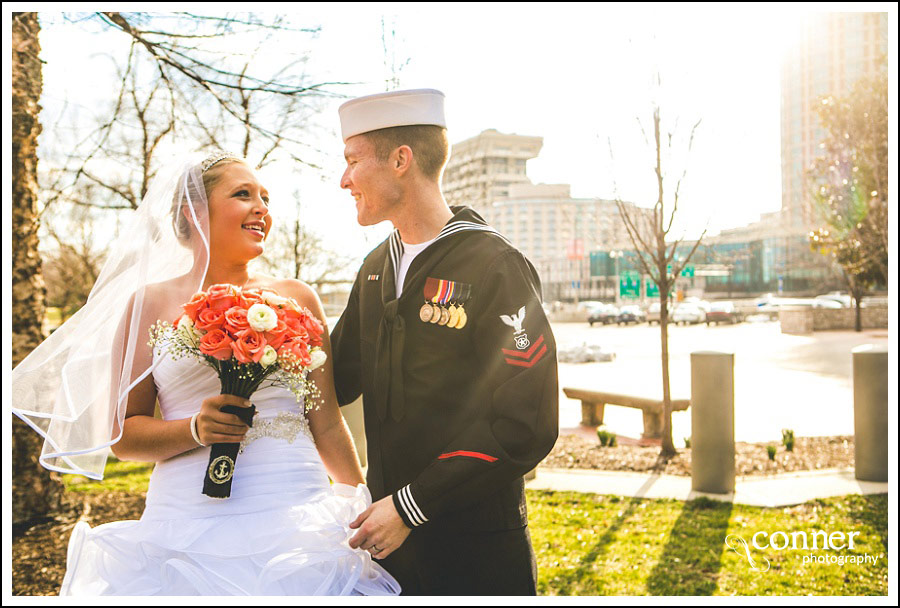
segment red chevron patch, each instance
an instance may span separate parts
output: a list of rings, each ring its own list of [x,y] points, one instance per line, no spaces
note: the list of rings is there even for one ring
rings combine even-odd
[[[538,363],[547,351],[547,347],[544,343],[544,337],[542,334],[532,345],[528,351],[523,352],[506,349],[501,349],[506,357],[505,362],[511,365],[529,368]]]
[[[547,351],[546,345],[543,345],[531,361],[526,360],[514,359],[506,358],[505,360],[507,364],[529,368],[533,366],[540,361],[540,360]]]
[[[505,355],[517,357],[525,359],[529,359],[540,346],[543,342],[544,338],[542,334],[534,343],[527,352],[504,349],[501,350]]]

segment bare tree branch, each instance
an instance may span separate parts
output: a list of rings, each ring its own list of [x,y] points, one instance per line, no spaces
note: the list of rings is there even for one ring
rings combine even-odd
[[[95,203],[83,200],[73,196],[70,196],[66,199],[73,204],[85,207],[89,207],[106,210],[133,210],[134,207],[127,205],[114,205],[98,203]]]
[[[192,68],[201,68],[212,73],[231,78],[238,78],[240,74],[212,66],[163,43],[148,40],[144,31],[132,26],[121,13],[108,12],[99,14],[109,25],[116,27],[136,40],[153,56],[203,87],[211,91],[213,87],[251,91],[263,91],[287,96],[315,92],[325,87],[349,84],[342,82],[331,82],[319,83],[305,87],[288,87],[266,82],[254,77],[245,77],[249,81],[260,86],[238,86],[226,80],[217,80],[202,76]],[[174,57],[182,57],[187,63],[176,61]]]
[[[255,28],[262,28],[283,30],[292,31],[300,33],[320,33],[321,27],[311,28],[293,28],[287,27],[279,23],[271,25],[262,22],[258,20],[241,20],[229,17],[211,16],[200,15],[184,11],[184,15],[194,20],[201,21],[206,20],[218,23],[225,23],[245,25]]]
[[[687,173],[687,165],[685,162],[685,167],[682,174],[679,178],[675,189],[674,196],[673,208],[666,231],[667,234],[672,226],[673,221],[677,211],[680,191],[681,184]],[[687,150],[689,155],[692,148],[695,133],[700,124],[702,119],[699,119],[694,125],[691,131]]]
[[[82,169],[82,173],[88,178],[100,186],[118,195],[130,203],[132,209],[136,209],[138,205],[139,201],[133,192],[126,190],[121,187],[107,183],[85,169]]]

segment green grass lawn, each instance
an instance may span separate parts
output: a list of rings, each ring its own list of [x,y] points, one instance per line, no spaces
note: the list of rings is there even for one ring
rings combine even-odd
[[[530,529],[538,564],[538,592],[545,595],[887,595],[887,495],[860,496],[855,495],[812,501],[788,508],[759,508],[701,499],[690,501],[627,498],[565,492],[527,491]],[[771,567],[765,572],[752,570],[743,551],[739,555],[725,544],[726,536],[739,535],[749,542],[756,531],[811,534],[815,530],[857,532],[854,550],[760,550],[750,547],[751,557],[764,568],[767,559]],[[63,476],[70,492],[120,491],[145,492],[152,467],[149,463],[121,462],[110,457],[103,483],[72,475]],[[803,556],[866,556],[878,557],[877,563],[803,563]]]
[[[540,595],[887,595],[887,495],[862,496],[854,495],[814,501],[788,508],[759,508],[701,499],[688,502],[673,500],[637,499],[564,492],[530,491],[528,495],[532,540],[538,560]],[[771,564],[767,572],[752,571],[743,551],[739,556],[724,543],[727,535],[740,535],[749,543],[756,531],[811,532],[815,530],[857,532],[854,550],[749,550],[758,567],[765,568],[764,557]],[[879,558],[875,564],[803,563],[803,555],[869,555]]]
[[[63,475],[63,480],[68,491],[81,492],[92,492],[115,491],[135,493],[146,492],[149,478],[153,468],[153,463],[142,462],[120,461],[110,455],[105,468],[103,481],[98,482],[80,475]]]

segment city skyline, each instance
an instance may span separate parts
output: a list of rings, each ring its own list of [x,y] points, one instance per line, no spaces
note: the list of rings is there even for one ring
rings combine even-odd
[[[614,198],[614,182],[622,199],[647,207],[657,198],[651,146],[645,144],[635,118],[640,116],[645,128],[649,126],[654,93],[662,108],[664,125],[677,115],[680,138],[669,166],[674,181],[688,162],[677,229],[691,238],[708,226],[710,233],[745,225],[781,208],[780,78],[782,54],[807,14],[807,8],[735,5],[656,7],[653,12],[617,5],[599,7],[527,5],[513,15],[504,5],[461,5],[458,11],[439,4],[414,13],[399,5],[352,5],[352,20],[344,9],[316,6],[304,11],[303,22],[323,25],[305,68],[314,79],[357,83],[339,88],[341,93],[352,96],[381,91],[391,74],[386,70],[381,21],[397,35],[384,41],[397,60],[399,88],[435,87],[446,92],[450,142],[454,144],[488,129],[543,138],[543,149],[526,170],[534,183],[569,184],[573,198]],[[344,166],[336,109],[343,99],[326,99],[314,120],[317,135],[311,142],[323,171],[304,171],[298,179],[275,167],[270,173],[274,191],[289,202],[298,191],[304,220],[328,240],[353,241],[353,255],[361,257],[389,232],[385,225],[364,229],[357,226],[351,197],[337,185]],[[62,104],[88,108],[104,95],[99,71],[88,74],[91,87],[84,87],[84,73],[74,68],[91,58],[94,51],[110,51],[123,41],[110,32],[88,34],[54,17],[42,32],[46,125],[52,125]],[[701,121],[690,157],[685,159],[686,134],[697,119]],[[650,81],[657,70],[662,74],[663,88],[655,93]],[[293,204],[272,211],[290,220]],[[871,11],[886,4],[860,6]],[[278,54],[277,44],[267,51]]]

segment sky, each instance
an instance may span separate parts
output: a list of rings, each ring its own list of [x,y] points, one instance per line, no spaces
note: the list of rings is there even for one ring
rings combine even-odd
[[[384,91],[386,73],[381,21],[397,33],[389,44],[400,65],[399,88],[437,88],[444,92],[450,142],[462,141],[487,129],[543,137],[541,155],[527,163],[527,173],[534,183],[570,183],[572,196],[611,198],[617,193],[624,199],[649,207],[657,198],[653,148],[644,140],[638,120],[649,130],[654,100],[662,107],[663,129],[675,129],[674,149],[663,165],[670,197],[676,180],[685,171],[675,232],[689,236],[747,224],[781,207],[780,144],[780,62],[808,6],[763,4],[592,5],[576,4],[290,4],[296,24],[321,26],[321,34],[303,47],[311,53],[305,68],[313,80],[357,83],[337,89],[347,97]],[[290,200],[298,190],[304,222],[358,259],[388,234],[389,226],[358,228],[352,198],[338,187],[344,164],[337,110],[343,98],[325,102],[311,145],[321,151],[322,172],[308,171],[297,178],[275,168],[266,175],[271,190]],[[85,113],[112,93],[109,63],[97,55],[125,43],[123,35],[113,32],[92,34],[47,12],[42,37],[46,125],[51,123],[63,104],[83,108]],[[687,138],[694,123],[700,121],[691,152],[687,154]],[[266,50],[275,59],[285,49],[274,44]],[[883,4],[860,5],[860,10],[887,10]],[[652,87],[655,73],[661,74],[662,87]],[[174,10],[171,6],[156,5],[153,10]]]

